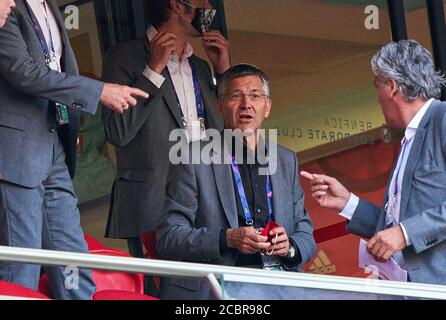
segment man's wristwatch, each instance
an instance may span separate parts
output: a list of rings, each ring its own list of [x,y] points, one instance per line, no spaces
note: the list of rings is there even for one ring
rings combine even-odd
[[[290,248],[288,253],[287,256],[284,257],[287,259],[293,259],[295,257],[296,251],[293,245],[290,244]]]

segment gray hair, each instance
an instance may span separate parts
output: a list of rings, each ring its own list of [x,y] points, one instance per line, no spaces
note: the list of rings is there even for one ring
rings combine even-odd
[[[223,95],[227,93],[226,92],[227,86],[229,81],[233,79],[248,76],[258,76],[262,80],[264,92],[268,98],[270,95],[269,83],[269,79],[267,75],[261,70],[254,65],[246,64],[238,64],[229,68],[220,78],[218,82],[218,89],[219,97],[223,99]]]
[[[445,82],[443,72],[436,72],[431,53],[414,40],[401,40],[403,41],[389,43],[378,51],[371,60],[371,64],[373,72],[382,83],[386,83],[391,79],[395,80],[401,94],[408,101],[414,100],[419,97],[425,100],[432,98],[439,98],[441,94],[441,89]]]

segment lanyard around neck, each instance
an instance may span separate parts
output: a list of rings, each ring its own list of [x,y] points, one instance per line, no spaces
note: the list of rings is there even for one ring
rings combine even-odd
[[[233,174],[236,184],[239,196],[245,217],[246,224],[252,226],[254,222],[248,203],[245,191],[243,185],[241,176],[237,162],[235,156],[231,158],[231,165]],[[266,188],[268,208],[268,215],[269,221],[273,221],[273,211],[272,200],[273,194],[269,175],[266,176],[267,181],[266,184]]]
[[[192,74],[194,89],[196,105],[197,113],[197,117],[200,119],[204,119],[205,117],[204,105],[203,101],[197,73],[194,64],[190,62],[189,58],[188,60],[192,71]],[[185,121],[187,121],[182,110],[179,98],[174,84],[173,79],[168,68],[169,67],[166,67],[167,73],[171,83],[172,84],[173,92],[176,98],[177,104],[184,122]]]
[[[50,39],[51,53],[49,48],[43,32],[41,27],[35,14],[30,6],[26,0],[25,2],[28,10],[32,23],[34,31],[35,31],[41,45],[42,50],[44,54],[45,59],[45,63],[49,66],[51,61],[55,60],[55,52],[53,40],[50,26],[47,17],[48,13],[47,8],[45,2],[43,4],[45,8],[45,19]]]

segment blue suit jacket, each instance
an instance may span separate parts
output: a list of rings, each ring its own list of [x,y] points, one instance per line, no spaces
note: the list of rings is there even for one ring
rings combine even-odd
[[[425,283],[446,284],[446,167],[446,102],[434,101],[428,109],[417,130],[404,172],[400,214],[400,221],[404,226],[413,245],[404,249],[403,253],[406,265],[411,281]],[[365,201],[361,200],[347,228],[351,232],[364,237],[370,238],[379,231],[385,229],[385,213],[383,207],[379,207]],[[383,204],[387,202],[387,192]]]

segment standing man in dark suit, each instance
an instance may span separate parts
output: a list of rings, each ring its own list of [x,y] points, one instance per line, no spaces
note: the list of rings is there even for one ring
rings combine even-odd
[[[79,110],[94,114],[99,102],[117,112],[122,112],[131,105],[136,105],[136,95],[147,100],[148,96],[144,91],[119,85],[107,84],[79,76],[78,69],[58,6],[54,0],[17,0],[6,24],[0,31],[0,245],[77,252],[88,252],[80,225],[77,201],[70,176],[74,176]],[[79,270],[79,282],[73,281],[72,287],[66,277],[73,274],[61,268],[47,268],[54,295],[59,299],[89,299],[95,289],[89,270]],[[0,262],[0,279],[17,283],[36,290],[40,274],[40,265]]]
[[[222,129],[223,125],[215,108],[217,95],[211,70],[206,62],[193,54],[193,49],[189,42],[193,38],[202,37],[204,47],[217,75],[221,74],[229,68],[229,44],[217,30],[207,30],[210,25],[201,25],[200,18],[204,15],[211,18],[215,13],[207,0],[159,0],[147,2],[149,20],[152,24],[147,31],[147,35],[143,40],[132,41],[114,48],[107,55],[104,65],[103,79],[140,88],[150,94],[150,100],[142,107],[135,108],[122,115],[106,109],[103,113],[103,123],[108,141],[116,147],[117,163],[117,175],[106,235],[110,237],[128,239],[129,248],[132,255],[140,257],[144,254],[138,237],[144,232],[154,230],[161,214],[165,198],[165,189],[169,160],[169,151],[174,142],[169,141],[169,136],[173,129],[184,128],[189,138],[200,137],[206,128]]]
[[[224,120],[225,129],[221,139],[213,139],[210,158],[202,158],[199,164],[184,163],[170,166],[166,195],[167,199],[164,212],[157,229],[157,248],[162,257],[174,260],[266,269],[299,271],[299,266],[310,260],[316,250],[311,219],[304,207],[304,194],[299,182],[298,163],[295,153],[262,138],[259,134],[263,120],[269,116],[271,109],[268,78],[262,71],[251,65],[242,64],[231,67],[220,79],[218,109]],[[160,293],[161,299],[213,299],[206,281],[175,277],[162,279]],[[204,150],[193,146],[191,150],[199,150],[204,157]]]
[[[337,210],[341,215],[349,220],[348,231],[369,239],[367,250],[377,261],[386,262],[393,258],[400,266],[408,272],[408,280],[415,282],[439,284],[446,284],[446,103],[436,100],[440,96],[445,80],[435,69],[431,54],[414,40],[403,40],[397,43],[393,42],[380,49],[372,59],[372,69],[375,76],[374,84],[378,92],[379,101],[387,124],[392,127],[405,129],[404,137],[401,142],[401,151],[389,181],[383,205],[377,206],[362,199],[351,193],[334,178],[302,171],[301,175],[311,180],[313,196],[321,206]]]

